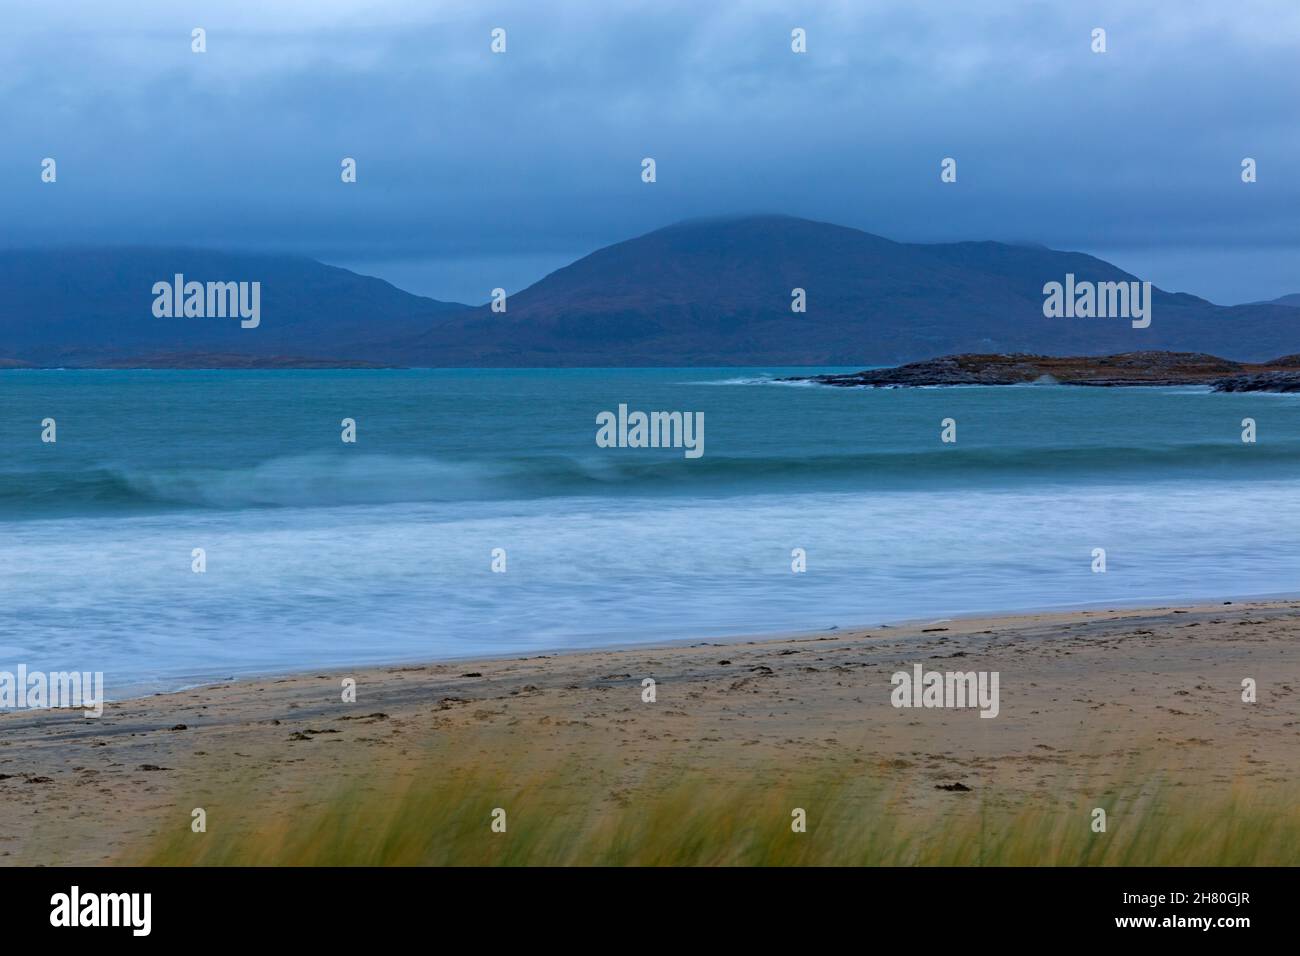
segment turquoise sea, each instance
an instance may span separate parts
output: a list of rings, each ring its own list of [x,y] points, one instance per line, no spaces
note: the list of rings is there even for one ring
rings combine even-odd
[[[1198,389],[1096,389],[1049,386],[851,391],[773,381],[808,369],[649,369],[645,370],[0,371],[0,669],[102,670],[110,698],[236,675],[471,655],[510,655],[670,639],[712,639],[994,611],[1291,593],[1300,574],[1300,396],[1217,395]],[[634,410],[704,412],[705,454],[689,460],[680,449],[597,448],[596,415],[622,403]],[[957,443],[939,441],[944,418],[956,419]],[[344,417],[357,422],[356,444],[339,440]],[[1258,442],[1240,440],[1245,417],[1257,421]],[[794,548],[807,551],[807,572],[790,570]],[[57,443],[40,441],[45,418],[57,422]],[[1092,572],[1094,548],[1106,549],[1107,572]],[[491,571],[494,548],[506,550],[506,573]],[[206,551],[206,573],[191,571],[194,548]]]

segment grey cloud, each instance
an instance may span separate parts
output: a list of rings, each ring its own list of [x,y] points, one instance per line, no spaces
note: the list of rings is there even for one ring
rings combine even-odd
[[[9,245],[71,241],[160,242],[285,249],[415,277],[413,262],[474,263],[467,290],[489,282],[494,256],[514,275],[686,217],[746,211],[778,211],[832,220],[905,240],[997,238],[1084,249],[1134,249],[1166,275],[1186,275],[1211,299],[1236,293],[1240,258],[1225,256],[1216,275],[1213,248],[1266,249],[1279,271],[1296,262],[1300,87],[1294,67],[1300,8],[1292,2],[1057,5],[1026,0],[911,4],[724,2],[417,3],[266,2],[184,6],[147,0],[126,10],[88,2],[16,9],[0,48],[8,66],[0,85],[6,148],[0,159],[0,242]],[[37,181],[39,159],[57,157],[61,181],[51,190]],[[345,188],[337,181],[340,158],[357,157],[361,182]],[[944,155],[959,159],[959,184],[940,186],[937,165]],[[1237,165],[1248,154],[1260,162],[1260,183],[1243,187]],[[510,50],[503,58],[488,53],[488,30],[508,29]],[[637,178],[645,154],[659,162],[659,183],[647,188]],[[1087,49],[1092,27],[1107,28],[1110,51],[1099,57]],[[789,29],[809,30],[809,55],[789,53]],[[1195,248],[1203,268],[1179,270],[1174,249]],[[189,53],[189,29],[208,29],[209,53]],[[1252,269],[1260,284],[1285,285],[1287,275]]]

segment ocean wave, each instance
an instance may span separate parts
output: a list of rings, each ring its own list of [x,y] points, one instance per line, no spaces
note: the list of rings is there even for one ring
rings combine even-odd
[[[697,386],[742,386],[765,385],[785,387],[812,388],[828,387],[821,383],[804,379],[791,379],[767,375],[745,376],[714,380],[693,381],[682,384]]]
[[[59,513],[105,513],[185,508],[234,509],[522,499],[616,493],[714,495],[797,492],[813,489],[972,488],[1039,482],[1057,483],[1181,479],[1236,475],[1294,477],[1300,469],[1300,445],[1258,445],[1243,453],[1240,445],[1199,443],[1128,447],[935,448],[930,450],[858,451],[812,455],[731,456],[712,454],[688,462],[675,450],[608,450],[581,457],[554,455],[515,456],[476,460],[448,460],[418,456],[314,454],[276,457],[243,467],[197,467],[54,469],[0,472],[0,517],[11,518]]]

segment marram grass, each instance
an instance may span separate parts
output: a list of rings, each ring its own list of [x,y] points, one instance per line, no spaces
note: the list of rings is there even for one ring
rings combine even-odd
[[[1229,790],[1207,791],[1183,779],[1133,773],[1129,783],[1086,797],[1087,785],[1073,787],[1068,800],[1024,796],[1008,803],[990,792],[943,793],[912,777],[904,784],[884,772],[805,769],[730,781],[706,771],[644,770],[637,788],[617,792],[591,781],[604,778],[578,761],[507,776],[451,766],[431,755],[401,771],[356,782],[301,787],[283,798],[236,792],[209,795],[207,833],[191,833],[188,816],[161,823],[157,840],[130,862],[158,865],[385,865],[410,866],[645,865],[649,866],[950,865],[960,866],[1063,865],[1071,866],[1294,865],[1300,861],[1300,803],[1293,788],[1259,787],[1244,777]],[[793,809],[806,810],[807,831],[799,834],[791,829]],[[1106,810],[1106,833],[1093,832],[1094,807]],[[506,832],[492,832],[495,809],[504,809]]]

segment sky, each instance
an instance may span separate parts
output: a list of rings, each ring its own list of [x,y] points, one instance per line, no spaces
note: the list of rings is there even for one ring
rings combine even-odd
[[[52,4],[10,4],[0,36],[0,245],[171,244],[293,252],[383,277],[408,290],[446,300],[482,303],[498,285],[512,292],[604,245],[690,217],[780,212],[829,221],[904,241],[1003,240],[1091,252],[1166,288],[1232,305],[1300,291],[1300,8],[1296,0],[1069,0],[811,0],[528,0],[521,2],[438,0],[65,0]],[[357,182],[340,182],[343,157],[357,160]],[[957,182],[940,182],[940,162],[957,159]],[[791,52],[791,29],[806,30],[807,53]],[[1241,182],[1241,161],[1256,159],[1258,182]],[[191,30],[206,30],[207,52],[191,52]],[[491,30],[506,30],[506,53],[491,52]],[[40,181],[45,157],[57,161],[57,182]],[[657,182],[640,180],[644,157],[656,160]],[[1106,53],[1092,52],[1094,27],[1106,30]]]

